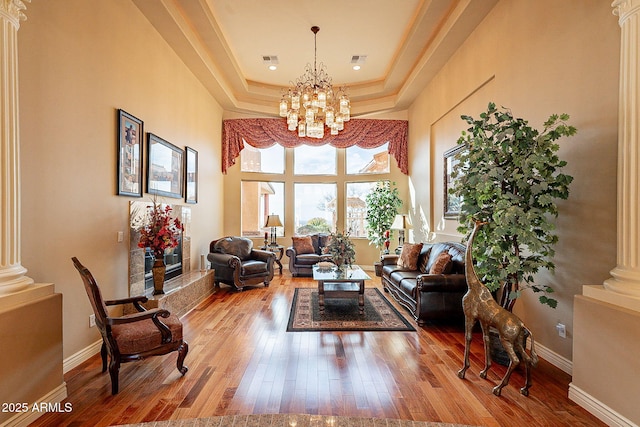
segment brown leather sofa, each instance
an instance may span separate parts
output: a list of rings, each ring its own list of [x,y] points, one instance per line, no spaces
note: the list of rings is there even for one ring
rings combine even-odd
[[[289,258],[289,269],[293,277],[310,276],[313,274],[312,269],[313,265],[321,261],[331,261],[331,256],[322,253],[323,249],[328,243],[329,234],[319,233],[306,236],[296,236],[292,238],[292,245],[286,249],[286,254]],[[306,238],[310,237],[312,247],[307,250],[300,250],[304,245],[297,244],[299,240]]]
[[[418,258],[417,269],[409,269],[398,266],[398,255],[384,255],[381,260],[382,264],[382,282],[384,289],[390,293],[400,304],[406,307],[420,326],[424,325],[427,321],[438,320],[463,321],[464,317],[462,305],[462,298],[467,291],[466,281],[464,272],[465,246],[455,242],[442,242],[430,244],[424,244]],[[451,262],[441,274],[428,274],[442,252],[448,252],[451,256]]]
[[[247,286],[263,283],[267,287],[274,276],[274,268],[275,254],[269,251],[253,249],[253,241],[243,237],[225,237],[210,242],[210,252],[207,257],[211,264],[211,268],[215,269],[214,282],[217,287],[221,282],[232,286],[241,291]]]

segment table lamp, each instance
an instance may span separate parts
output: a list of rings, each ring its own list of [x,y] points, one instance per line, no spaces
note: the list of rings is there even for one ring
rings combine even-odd
[[[283,225],[280,220],[279,215],[275,214],[271,214],[273,215],[268,215],[267,220],[264,227],[271,227],[271,232],[270,237],[271,239],[270,246],[277,246],[276,235],[276,227],[282,227]]]
[[[405,238],[405,229],[412,229],[412,225],[408,214],[397,214],[391,226],[391,229],[399,230],[399,246],[403,245]]]

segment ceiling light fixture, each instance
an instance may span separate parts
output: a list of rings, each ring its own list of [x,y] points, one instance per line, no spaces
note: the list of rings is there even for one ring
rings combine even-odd
[[[346,93],[346,87],[341,87],[335,92],[332,86],[332,79],[328,75],[325,67],[321,62],[317,68],[317,48],[316,37],[319,30],[319,26],[312,26],[311,30],[314,34],[314,63],[312,69],[310,64],[306,65],[304,74],[297,79],[295,83],[291,83],[292,87],[286,88],[280,101],[279,113],[281,117],[286,117],[289,130],[298,132],[299,137],[323,138],[325,125],[330,128],[331,135],[337,135],[344,127],[344,122],[350,121],[350,100]]]

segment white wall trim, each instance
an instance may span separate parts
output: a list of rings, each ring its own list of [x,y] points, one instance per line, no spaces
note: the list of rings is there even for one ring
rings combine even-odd
[[[567,374],[572,375],[572,361],[566,358],[544,346],[536,342],[535,347],[536,352],[538,356],[544,359]]]
[[[576,403],[609,426],[632,427],[638,427],[638,425],[634,423],[587,393],[571,383],[569,385],[569,399]]]
[[[63,360],[63,374],[68,372],[93,356],[99,353],[102,343],[102,338],[87,347],[81,350],[67,358]]]
[[[66,383],[64,382],[47,394],[36,401],[30,404],[27,411],[18,413],[2,424],[0,426],[3,427],[25,427],[33,422],[46,413],[46,412],[41,412],[39,408],[47,410],[47,412],[57,410],[64,410],[64,404],[60,404],[63,400],[67,398],[67,390]],[[42,408],[40,404],[47,404],[46,407]]]

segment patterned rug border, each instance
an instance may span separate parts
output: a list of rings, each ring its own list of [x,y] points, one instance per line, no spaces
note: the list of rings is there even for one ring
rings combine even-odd
[[[468,425],[449,423],[378,418],[331,416],[300,414],[254,414],[250,415],[238,415],[218,416],[177,420],[155,421],[143,423],[122,425],[118,427],[289,427],[293,425],[300,427],[325,427],[329,425],[336,427],[474,427]]]
[[[358,326],[353,322],[343,322],[339,326],[335,321],[328,325],[322,326],[311,321],[309,325],[304,327],[294,326],[298,300],[301,292],[318,293],[317,288],[295,288],[287,328],[287,332],[304,332],[351,331],[393,331],[416,332],[415,327],[408,321],[405,318],[377,288],[369,288],[365,289],[365,304],[367,303],[367,299],[376,298],[384,302],[386,309],[381,311],[376,309],[379,315],[385,318],[385,322],[371,322],[367,325]],[[388,326],[390,317],[397,317],[397,326]],[[374,295],[370,294],[374,291]],[[310,316],[314,316],[311,312]]]

